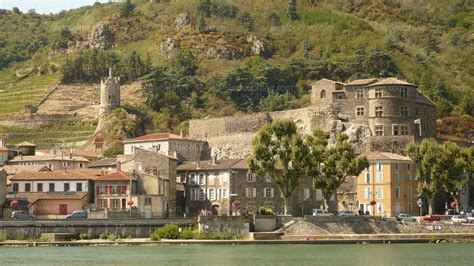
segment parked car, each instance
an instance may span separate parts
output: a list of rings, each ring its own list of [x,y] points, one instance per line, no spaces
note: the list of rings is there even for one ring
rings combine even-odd
[[[66,219],[87,219],[87,211],[85,210],[77,210],[75,211],[70,214],[66,216]]]
[[[469,220],[465,217],[458,215],[456,215],[452,217],[451,220],[454,223],[467,223],[468,221]]]
[[[400,213],[400,214],[396,216],[396,219],[397,221],[408,222],[406,221],[411,222],[416,222],[416,218],[413,217],[407,214]]]
[[[31,220],[35,219],[35,216],[25,211],[13,211],[11,217],[12,219],[19,220]]]
[[[354,213],[349,211],[344,211],[340,212],[336,215],[339,216],[354,216],[358,215]]]
[[[421,221],[430,222],[434,222],[441,221],[440,216],[434,215],[426,215],[420,218]]]
[[[317,209],[313,209],[313,216],[334,216],[334,214],[332,213],[330,213],[325,210]]]

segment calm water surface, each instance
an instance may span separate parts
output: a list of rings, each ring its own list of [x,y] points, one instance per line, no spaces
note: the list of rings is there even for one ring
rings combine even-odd
[[[474,244],[386,244],[382,245],[371,244],[367,245],[224,245],[195,245],[128,247],[39,247],[35,248],[15,247],[0,247],[0,265],[157,265],[474,265]]]

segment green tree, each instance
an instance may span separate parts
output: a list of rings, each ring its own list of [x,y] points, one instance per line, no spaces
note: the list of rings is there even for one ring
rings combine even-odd
[[[211,16],[211,12],[213,8],[214,4],[210,1],[212,0],[200,0],[200,1],[197,8],[199,12],[204,15],[204,16],[209,17]]]
[[[406,153],[413,161],[416,166],[417,164],[418,180],[418,194],[425,197],[428,203],[428,213],[433,215],[434,200],[436,195],[443,190],[446,191],[455,187],[453,185],[462,173],[465,164],[460,148],[455,144],[449,141],[442,144],[437,143],[434,139],[424,139],[419,143],[412,142],[408,144],[406,148]]]
[[[207,29],[207,27],[205,19],[203,15],[200,15],[198,23],[198,29],[199,33],[206,33]]]
[[[130,15],[133,11],[135,9],[135,5],[133,4],[132,4],[131,0],[127,0],[123,2],[120,9],[120,13],[124,15]]]
[[[299,17],[297,13],[297,4],[296,0],[289,0],[288,4],[287,13],[287,17],[291,20],[297,20]]]
[[[246,12],[240,12],[238,18],[237,18],[239,22],[240,23],[249,31],[253,31],[254,27],[254,20],[250,13]]]
[[[252,151],[248,161],[250,167],[250,171],[260,176],[268,176],[276,185],[283,196],[285,204],[285,214],[288,214],[289,201],[299,183],[299,179],[304,173],[304,164],[306,149],[302,138],[297,132],[296,124],[290,120],[278,120],[264,126],[259,130],[252,143]]]
[[[313,189],[321,189],[324,203],[324,208],[332,212],[336,212],[337,204],[328,205],[329,198],[334,197],[337,203],[337,190],[346,180],[347,176],[357,176],[369,165],[366,157],[364,156],[357,158],[352,146],[348,141],[347,135],[343,134],[337,134],[334,146],[328,147],[329,134],[319,129],[314,129],[311,135],[305,136],[305,144],[310,148],[307,154],[306,167],[307,174],[312,177]]]

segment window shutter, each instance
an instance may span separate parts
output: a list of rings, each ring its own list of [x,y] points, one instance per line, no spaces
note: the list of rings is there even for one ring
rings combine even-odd
[[[97,186],[96,189],[96,195],[100,195],[100,186]]]
[[[273,199],[274,195],[274,190],[275,189],[271,188],[271,196]]]
[[[251,188],[253,189],[253,193],[252,197],[254,197],[255,199],[256,195],[256,188]]]

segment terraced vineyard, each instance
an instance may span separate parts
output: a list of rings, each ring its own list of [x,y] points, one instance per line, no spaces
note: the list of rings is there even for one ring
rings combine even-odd
[[[20,126],[12,126],[12,127],[0,125],[0,138],[3,138],[9,144],[15,144],[26,141],[36,144],[39,149],[50,148],[54,145],[74,145],[80,142],[85,141],[95,132],[95,126],[93,125],[84,124],[77,120],[67,120],[38,127]]]
[[[38,76],[27,77],[23,79],[18,79],[20,78],[14,71],[2,71],[0,74],[0,97],[1,101],[0,108],[0,115],[1,119],[8,118],[7,115],[13,113],[23,111],[25,105],[30,104],[34,104],[44,97],[48,91],[56,85],[60,79],[60,73],[50,74]]]

